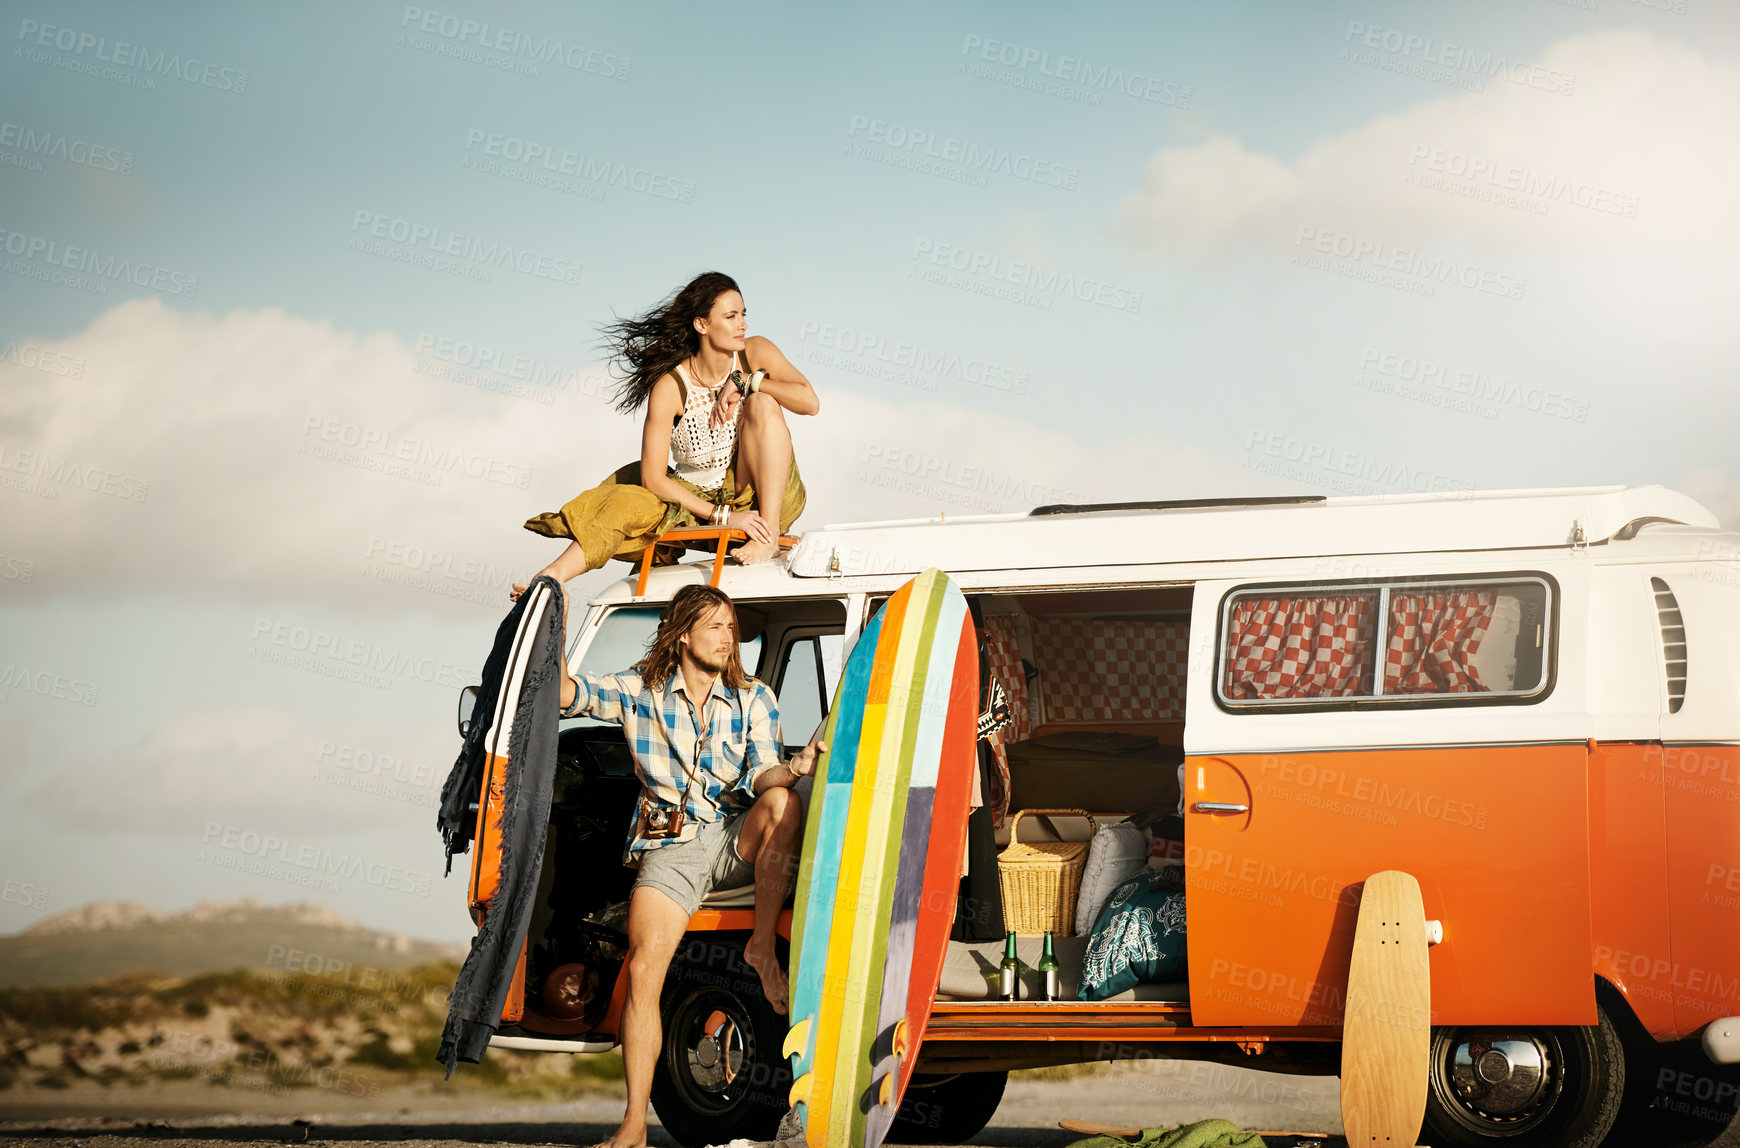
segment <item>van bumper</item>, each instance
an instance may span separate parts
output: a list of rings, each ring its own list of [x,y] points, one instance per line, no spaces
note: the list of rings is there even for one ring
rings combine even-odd
[[[1720,1064],[1731,1064],[1740,1063],[1740,1017],[1728,1017],[1712,1021],[1705,1029],[1702,1036],[1702,1046],[1707,1056],[1714,1062]]]
[[[569,1053],[598,1053],[607,1052],[617,1046],[610,1041],[549,1039],[497,1034],[492,1036],[489,1047],[531,1051]]]

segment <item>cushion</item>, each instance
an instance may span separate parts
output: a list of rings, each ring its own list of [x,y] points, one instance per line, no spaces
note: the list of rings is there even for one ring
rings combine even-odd
[[[1087,936],[1092,932],[1100,911],[1112,891],[1127,880],[1146,868],[1150,845],[1143,831],[1126,821],[1101,827],[1093,837],[1080,881],[1074,919],[1076,936]]]
[[[1120,884],[1111,894],[1100,914],[1083,957],[1079,995],[1081,1000],[1102,1000],[1124,992],[1139,984],[1178,980],[1186,962],[1186,923],[1184,894],[1157,887],[1156,874],[1145,871]]]

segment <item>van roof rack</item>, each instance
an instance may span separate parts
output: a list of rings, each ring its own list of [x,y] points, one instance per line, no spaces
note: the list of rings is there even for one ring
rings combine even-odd
[[[1083,504],[1050,504],[1034,508],[1028,516],[1046,516],[1070,514],[1185,509],[1228,508],[1322,503],[1326,501],[1326,495],[1293,495],[1232,498],[1199,499]]]
[[[719,586],[729,543],[748,541],[749,534],[744,529],[709,525],[705,526],[672,528],[659,535],[653,543],[646,546],[639,560],[639,570],[635,593],[635,597],[644,597],[656,550],[660,547],[687,550],[704,550],[714,546],[715,553],[709,585],[715,588]],[[798,543],[798,537],[781,535],[779,539],[779,550],[783,555]]]

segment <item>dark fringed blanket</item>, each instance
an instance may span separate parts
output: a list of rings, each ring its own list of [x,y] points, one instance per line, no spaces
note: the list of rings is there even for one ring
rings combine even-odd
[[[477,816],[470,804],[478,800],[492,746],[499,752],[500,736],[491,729],[502,690],[510,687],[513,666],[524,666],[517,699],[510,698],[511,756],[504,783],[498,886],[483,908],[483,919],[449,997],[450,1009],[436,1058],[446,1064],[449,1078],[457,1061],[478,1063],[498,1026],[527,931],[542,862],[557,754],[563,595],[559,585],[545,575],[534,580],[499,627],[485,665],[470,729],[442,792],[437,826],[444,840],[448,873],[453,855],[471,849]]]

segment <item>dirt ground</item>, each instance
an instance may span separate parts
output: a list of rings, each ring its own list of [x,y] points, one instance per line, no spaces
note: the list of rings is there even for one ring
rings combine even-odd
[[[623,1110],[620,1088],[601,1088],[564,1103],[520,1103],[449,1087],[384,1091],[373,1097],[352,1097],[310,1088],[275,1095],[186,1082],[137,1088],[82,1085],[62,1090],[12,1089],[0,1094],[0,1142],[39,1148],[213,1148],[217,1145],[342,1144],[349,1148],[454,1148],[486,1142],[533,1145],[591,1144],[613,1130]],[[1068,1080],[1012,1079],[994,1123],[969,1143],[1004,1148],[1060,1148],[1081,1137],[1058,1127],[1058,1119],[1071,1118],[1155,1126],[1221,1115],[1249,1128],[1339,1131],[1334,1078],[1284,1077],[1232,1070],[1194,1080],[1199,1067],[1186,1065],[1164,1072],[1123,1065],[1092,1077]],[[654,1123],[652,1144],[675,1145]],[[1302,1142],[1345,1148],[1341,1139]]]
[[[0,1148],[213,1148],[217,1146],[330,1145],[352,1148],[453,1148],[484,1143],[519,1145],[590,1145],[613,1130],[622,1112],[621,1085],[600,1087],[564,1102],[515,1102],[453,1085],[388,1090],[366,1098],[310,1088],[275,1094],[181,1082],[140,1087],[81,1085],[59,1090],[13,1088],[0,1094]],[[1249,1129],[1339,1133],[1337,1080],[1331,1077],[1291,1077],[1231,1068],[1208,1071],[1198,1064],[1119,1065],[1088,1077],[1060,1080],[1013,1077],[995,1119],[970,1144],[999,1148],[1061,1148],[1080,1137],[1057,1126],[1064,1117],[1152,1128],[1219,1115]],[[1271,1148],[1348,1147],[1334,1134],[1328,1139],[1269,1138]],[[1718,1148],[1740,1148],[1739,1124],[1718,1142]],[[1688,1148],[1695,1142],[1673,1137],[1647,1148]],[[675,1147],[654,1120],[651,1144]]]

